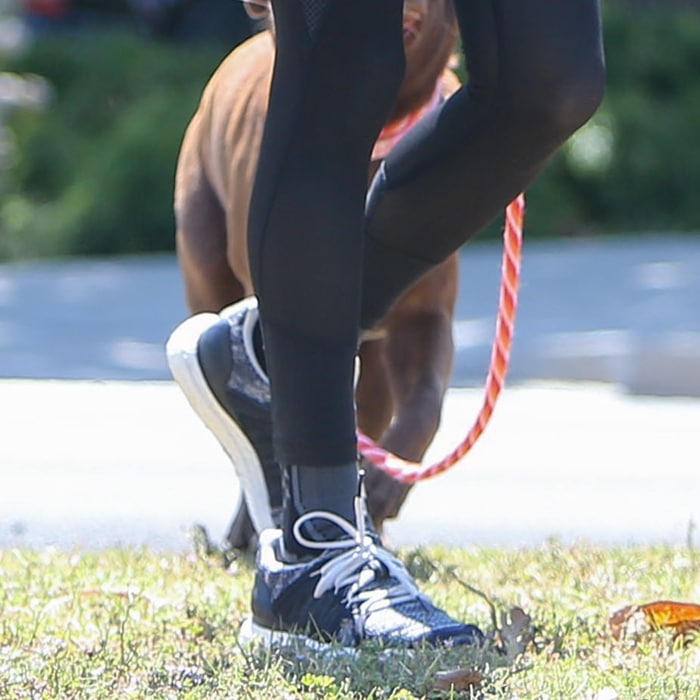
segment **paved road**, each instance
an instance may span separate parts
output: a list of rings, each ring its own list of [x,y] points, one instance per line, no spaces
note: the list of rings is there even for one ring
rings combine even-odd
[[[700,238],[665,235],[635,240],[578,240],[550,243],[526,242],[518,320],[510,374],[511,383],[534,378],[550,379],[612,381],[639,393],[700,395]],[[181,280],[173,256],[145,258],[35,263],[0,267],[0,377],[46,378],[169,379],[162,346],[171,329],[186,315]],[[501,252],[499,246],[474,244],[466,248],[462,261],[462,283],[454,331],[458,346],[453,381],[456,386],[481,386],[488,364],[497,303]]]
[[[388,530],[394,544],[437,542],[453,544],[536,545],[549,536],[609,543],[664,541],[685,544],[691,522],[700,523],[700,480],[698,434],[700,399],[631,397],[608,384],[521,384],[506,391],[485,434],[461,464],[443,475],[417,485],[399,519]],[[239,493],[232,467],[211,434],[197,421],[179,390],[172,382],[125,382],[0,380],[0,423],[4,428],[0,447],[0,547],[20,545],[98,548],[119,543],[170,549],[187,548],[187,532],[195,522],[205,525],[215,540],[222,539]],[[462,439],[476,415],[482,398],[480,389],[452,389],[445,404],[444,423],[427,459],[442,457]]]
[[[532,545],[551,535],[607,542],[686,541],[692,523],[700,522],[700,239],[667,236],[637,241],[580,241],[527,245],[515,348],[509,386],[486,433],[462,465],[445,475],[418,485],[389,534],[396,544],[431,542]],[[205,524],[215,538],[222,537],[239,491],[231,467],[215,441],[197,421],[167,373],[162,345],[170,330],[185,316],[181,282],[172,255],[151,258],[52,262],[0,267],[0,546],[45,545],[99,547],[119,543],[178,549],[187,545],[186,530],[196,521]],[[478,410],[494,320],[501,253],[497,246],[473,245],[465,251],[455,336],[459,345],[453,385],[445,407],[444,425],[428,456],[436,459],[460,441]]]

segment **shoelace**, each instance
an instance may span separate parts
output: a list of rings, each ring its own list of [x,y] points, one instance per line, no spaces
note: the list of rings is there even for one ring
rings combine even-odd
[[[347,587],[344,600],[357,613],[354,617],[357,635],[362,636],[365,622],[369,615],[383,609],[402,603],[425,599],[403,565],[387,551],[376,545],[366,528],[366,513],[363,496],[356,496],[354,503],[356,526],[334,513],[325,511],[311,511],[299,517],[294,525],[293,532],[299,543],[308,548],[325,551],[335,549],[344,551],[334,556],[312,573],[319,576],[313,595],[318,598],[331,589],[336,593]],[[320,542],[306,538],[301,531],[303,524],[313,519],[321,519],[331,522],[347,534],[348,538]],[[382,586],[378,576],[379,571],[385,572],[386,579],[392,581],[390,586]],[[370,587],[376,580],[380,585]]]

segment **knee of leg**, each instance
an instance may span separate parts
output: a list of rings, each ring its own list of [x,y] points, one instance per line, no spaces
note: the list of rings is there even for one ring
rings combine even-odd
[[[540,75],[540,79],[537,84],[530,83],[529,88],[521,87],[520,98],[516,100],[519,104],[521,112],[536,116],[538,126],[552,136],[564,140],[589,120],[597,110],[603,98],[605,87],[605,71],[603,62],[596,62],[571,70],[550,68],[545,76]]]
[[[605,70],[601,64],[572,75],[560,85],[553,99],[552,114],[555,122],[567,135],[572,133],[588,121],[597,110],[603,98],[605,87]]]

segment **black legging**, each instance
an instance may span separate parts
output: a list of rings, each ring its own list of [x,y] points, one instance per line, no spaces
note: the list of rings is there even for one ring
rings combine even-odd
[[[450,254],[492,220],[517,193],[525,189],[559,145],[594,113],[604,90],[604,68],[598,0],[454,0],[469,72],[469,82],[423,122],[392,151],[374,184],[365,212],[366,175],[372,146],[390,110],[403,74],[402,0],[273,0],[277,37],[277,59],[249,226],[251,266],[261,311],[267,366],[271,380],[276,453],[281,464],[336,465],[355,459],[353,376],[359,329],[370,327],[417,277]]]

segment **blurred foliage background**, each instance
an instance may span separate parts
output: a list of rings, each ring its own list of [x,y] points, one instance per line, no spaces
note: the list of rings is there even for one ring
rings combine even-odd
[[[242,19],[216,23],[218,35],[192,31],[197,24],[129,17],[114,8],[114,21],[77,22],[52,30],[38,26],[21,48],[0,46],[0,260],[67,255],[99,255],[174,250],[172,202],[173,176],[180,141],[208,77],[229,49],[255,29]],[[609,80],[606,98],[597,116],[565,145],[527,194],[529,203],[526,231],[528,237],[625,234],[666,231],[697,232],[700,228],[700,159],[696,152],[700,123],[700,10],[695,2],[612,0],[603,3]],[[497,220],[484,236],[500,236],[501,222]]]

